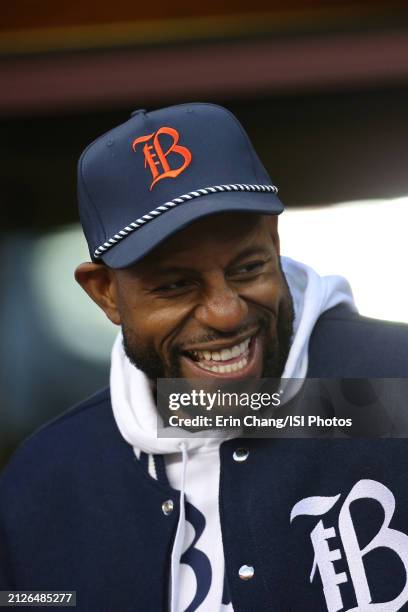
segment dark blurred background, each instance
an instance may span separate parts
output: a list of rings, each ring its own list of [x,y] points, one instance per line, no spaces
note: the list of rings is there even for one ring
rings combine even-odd
[[[137,108],[153,108],[185,101],[213,101],[228,106],[246,127],[288,208],[324,205],[347,201],[408,196],[407,150],[408,136],[408,12],[405,2],[380,1],[352,2],[254,0],[250,4],[240,1],[193,3],[182,0],[139,4],[126,0],[111,3],[89,0],[82,3],[18,0],[2,10],[0,25],[1,234],[0,272],[2,295],[0,306],[0,469],[21,439],[47,420],[108,382],[109,349],[115,332],[74,284],[73,269],[87,254],[78,228],[75,189],[75,163],[82,149],[94,138],[124,120]]]

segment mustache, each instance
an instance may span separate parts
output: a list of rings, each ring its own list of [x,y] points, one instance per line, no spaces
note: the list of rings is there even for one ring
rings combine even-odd
[[[267,330],[270,324],[271,317],[265,315],[261,315],[256,318],[241,325],[232,331],[230,332],[211,332],[195,337],[190,338],[187,345],[196,344],[202,344],[213,341],[224,340],[242,335],[251,330],[258,329],[259,331],[263,331]],[[180,345],[174,346],[172,352],[176,354],[182,353],[187,343]]]

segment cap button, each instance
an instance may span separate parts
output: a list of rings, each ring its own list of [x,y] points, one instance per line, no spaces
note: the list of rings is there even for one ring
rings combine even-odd
[[[138,110],[134,110],[131,114],[131,118],[132,117],[139,114],[145,114],[147,112],[146,109],[136,109]]]

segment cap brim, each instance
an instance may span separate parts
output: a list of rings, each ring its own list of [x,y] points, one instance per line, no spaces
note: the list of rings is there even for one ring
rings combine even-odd
[[[277,196],[272,193],[225,192],[207,195],[182,203],[150,221],[127,236],[101,256],[102,261],[111,268],[117,269],[129,267],[141,259],[165,240],[188,225],[197,220],[213,214],[228,212],[240,212],[277,215],[283,211],[283,205]]]

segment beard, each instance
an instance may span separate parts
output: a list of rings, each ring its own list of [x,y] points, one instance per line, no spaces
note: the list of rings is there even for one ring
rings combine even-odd
[[[195,339],[195,343],[223,340],[236,337],[255,327],[259,329],[259,333],[263,338],[264,351],[263,356],[263,367],[262,378],[281,378],[288,356],[292,340],[294,315],[293,302],[286,279],[281,268],[284,287],[284,294],[280,303],[277,318],[276,333],[273,333],[272,328],[273,315],[261,314],[248,324],[239,328],[232,333],[215,333],[207,334],[203,337]],[[143,346],[136,331],[122,324],[123,344],[126,355],[133,365],[144,372],[149,379],[155,384],[158,378],[182,378],[180,360],[183,353],[183,348],[175,345],[171,348],[169,356],[169,366],[165,364],[153,345]]]

